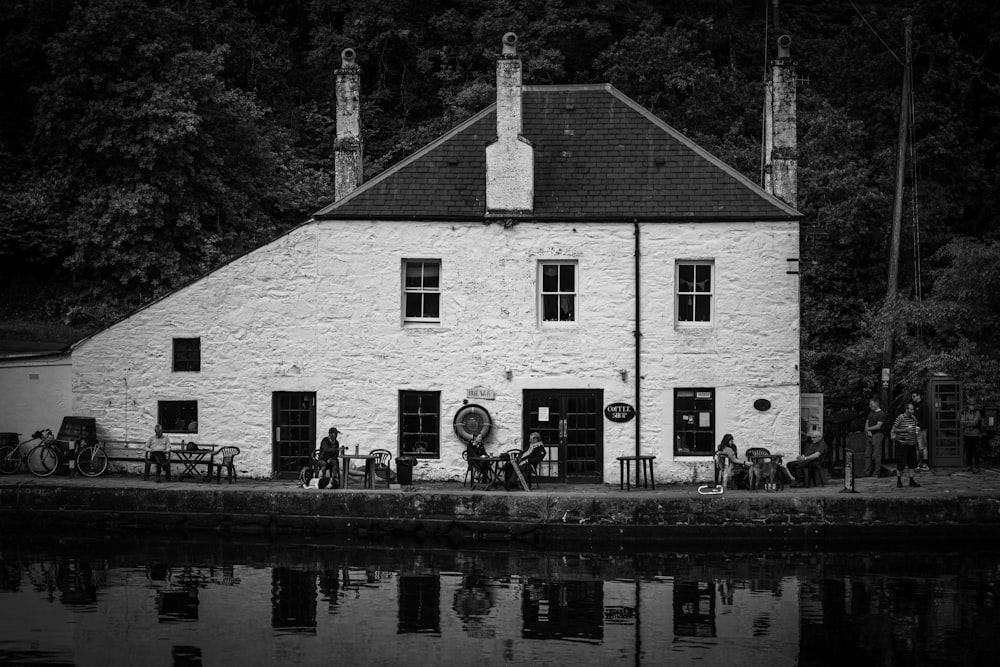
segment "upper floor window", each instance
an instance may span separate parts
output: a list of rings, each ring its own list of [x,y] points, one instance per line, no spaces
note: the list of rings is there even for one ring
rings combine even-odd
[[[441,264],[440,260],[404,260],[403,273],[403,298],[404,322],[440,322],[440,274]]]
[[[577,305],[577,272],[578,266],[576,261],[546,261],[539,264],[540,277],[539,282],[539,307],[542,323],[567,322],[575,322]]]
[[[713,320],[713,313],[714,263],[710,261],[679,261],[676,266],[676,283],[677,287],[676,304],[676,319],[678,323],[710,324]]]
[[[173,338],[173,372],[200,372],[200,338]]]

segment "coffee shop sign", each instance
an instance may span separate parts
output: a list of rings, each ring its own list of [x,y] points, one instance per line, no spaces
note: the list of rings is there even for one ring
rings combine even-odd
[[[613,422],[624,423],[629,421],[634,418],[636,412],[634,407],[626,403],[612,403],[605,407],[605,415],[607,419]]]

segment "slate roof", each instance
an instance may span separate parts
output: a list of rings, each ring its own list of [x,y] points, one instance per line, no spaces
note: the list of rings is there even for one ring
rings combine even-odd
[[[534,212],[528,217],[538,219],[786,220],[800,217],[797,212],[700,147],[609,84],[595,85],[523,86],[523,134],[534,146],[535,174]],[[481,219],[485,214],[485,146],[497,137],[494,104],[419,151],[372,179],[344,198],[316,213],[315,218],[358,219]]]

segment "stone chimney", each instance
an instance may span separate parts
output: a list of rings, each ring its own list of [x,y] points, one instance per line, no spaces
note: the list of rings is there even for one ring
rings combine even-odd
[[[534,177],[533,148],[530,142],[522,136],[522,73],[521,62],[516,51],[517,36],[509,32],[503,36],[503,49],[497,60],[497,104],[496,108],[497,130],[497,139],[486,147],[486,214],[492,216],[518,214],[530,214],[533,209],[533,185]]]
[[[360,68],[355,62],[355,51],[349,47],[342,51],[342,67],[336,71],[335,91],[336,95],[335,187],[335,200],[339,200],[356,189],[362,183],[362,148],[360,128]]]
[[[764,178],[764,187],[766,191],[776,196],[794,208],[797,204],[796,72],[795,64],[790,55],[791,37],[783,35],[778,38],[778,58],[771,61],[771,81],[765,85]]]

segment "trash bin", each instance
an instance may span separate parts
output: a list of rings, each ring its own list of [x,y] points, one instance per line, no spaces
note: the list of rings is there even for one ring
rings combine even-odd
[[[396,462],[397,482],[401,485],[412,485],[412,471],[417,462],[415,458],[411,457],[397,457]]]

